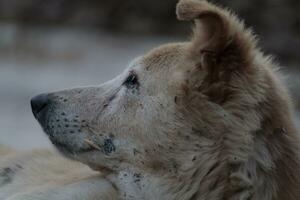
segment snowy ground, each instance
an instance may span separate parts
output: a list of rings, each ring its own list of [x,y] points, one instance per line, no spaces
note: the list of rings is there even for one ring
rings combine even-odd
[[[110,79],[122,71],[133,58],[160,44],[168,42],[182,40],[177,38],[157,37],[149,37],[118,35],[92,31],[83,31],[76,29],[37,29],[23,30],[11,25],[0,25],[1,34],[0,39],[0,126],[0,144],[6,144],[21,149],[27,149],[50,146],[49,140],[45,137],[38,124],[34,119],[31,112],[29,103],[31,97],[37,94],[82,85],[95,85]],[[289,81],[294,91],[297,91],[300,81],[298,73],[291,73]]]

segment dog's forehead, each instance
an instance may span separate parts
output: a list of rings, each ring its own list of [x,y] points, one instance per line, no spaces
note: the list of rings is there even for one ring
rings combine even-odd
[[[166,44],[152,50],[143,56],[139,58],[139,63],[145,67],[145,70],[150,71],[154,71],[158,70],[162,68],[169,67],[173,63],[177,61],[182,57],[186,43],[173,43],[171,44]]]
[[[181,83],[184,77],[184,68],[180,67],[186,62],[186,57],[188,57],[187,51],[190,43],[186,42],[182,42],[180,43],[176,43],[166,44],[159,47],[153,49],[144,55],[140,56],[136,58],[129,64],[129,68],[127,69],[125,75],[132,71],[136,72],[139,76],[139,78],[145,80],[149,80],[164,81],[165,85],[179,85],[175,83]],[[169,77],[166,79],[166,75]]]
[[[130,62],[129,66],[129,70],[136,70],[134,69],[139,70],[143,65],[143,57],[141,56],[139,56],[137,57]]]

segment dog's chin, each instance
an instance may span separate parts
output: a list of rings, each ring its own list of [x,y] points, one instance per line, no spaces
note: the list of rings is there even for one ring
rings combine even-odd
[[[52,143],[56,148],[59,152],[66,156],[71,157],[69,156],[73,156],[73,157],[79,154],[90,153],[91,153],[96,150],[92,148],[77,148],[75,149],[68,145],[63,144],[56,142],[52,142]]]
[[[74,156],[79,154],[91,152],[95,151],[95,149],[89,146],[85,145],[76,145],[71,143],[65,142],[62,141],[62,140],[55,137],[50,133],[50,134],[46,131],[48,130],[44,130],[46,133],[49,139],[55,148],[62,154],[69,157],[70,156]]]
[[[90,153],[91,154],[96,153],[96,150],[91,148],[79,149],[75,151],[70,149],[68,146],[60,144],[55,144],[56,149],[64,156],[68,158],[82,163],[87,165],[92,169],[100,172],[104,175],[108,175],[114,173],[114,170],[111,169],[106,166],[86,161],[86,159],[82,159],[82,157],[88,157]]]
[[[101,160],[101,162],[95,162],[94,157],[98,156],[103,157],[102,155],[104,155],[102,151],[90,145],[82,143],[74,143],[73,141],[69,142],[67,141],[69,140],[62,140],[62,138],[57,137],[53,136],[56,135],[53,129],[48,129],[46,128],[42,125],[43,130],[46,134],[53,145],[61,155],[69,159],[77,161],[87,165],[92,169],[96,171],[100,171],[103,175],[108,175],[113,173],[116,171],[113,169],[111,169],[105,160]]]

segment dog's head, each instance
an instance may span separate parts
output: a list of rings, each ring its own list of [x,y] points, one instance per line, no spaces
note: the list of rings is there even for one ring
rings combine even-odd
[[[199,162],[212,164],[212,157],[216,156],[219,149],[225,149],[223,141],[233,130],[256,129],[260,121],[260,114],[252,115],[254,111],[260,103],[266,101],[265,89],[269,87],[265,82],[265,67],[268,63],[256,49],[255,40],[252,35],[234,15],[205,1],[189,0],[181,0],[177,7],[177,15],[179,20],[194,20],[195,24],[193,37],[190,42],[169,44],[156,48],[143,56],[135,59],[125,71],[114,79],[99,86],[77,88],[38,96],[32,99],[33,113],[54,145],[65,155],[99,169],[107,169],[111,171],[117,171],[130,166],[144,170],[167,173],[179,173],[188,169]],[[251,136],[242,133],[243,139],[238,140],[239,134],[233,137],[241,143],[245,143],[251,140]],[[252,116],[250,123],[247,116]],[[238,155],[232,159],[239,159]]]

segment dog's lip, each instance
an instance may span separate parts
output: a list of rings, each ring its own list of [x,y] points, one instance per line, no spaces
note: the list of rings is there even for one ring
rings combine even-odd
[[[88,166],[92,169],[96,171],[102,172],[100,173],[105,176],[111,174],[115,172],[112,168],[111,170],[110,168],[103,165],[98,164],[88,163]]]
[[[95,149],[91,147],[86,148],[82,148],[74,149],[69,146],[70,145],[64,144],[58,141],[54,141],[50,139],[50,140],[55,147],[61,152],[65,154],[78,154],[91,152],[96,150]]]

